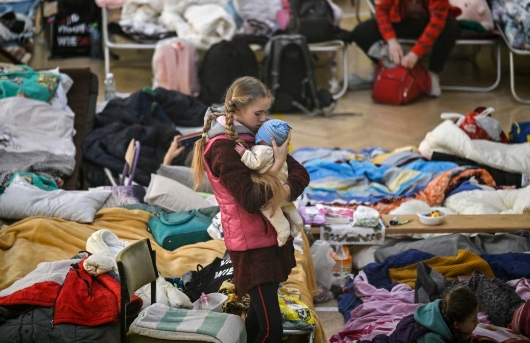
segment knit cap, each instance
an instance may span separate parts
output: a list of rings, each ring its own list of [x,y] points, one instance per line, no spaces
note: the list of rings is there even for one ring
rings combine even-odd
[[[267,121],[262,124],[257,133],[255,137],[255,142],[256,144],[264,140],[268,145],[272,146],[271,137],[274,137],[277,145],[280,146],[284,143],[288,136],[289,130],[293,129],[284,121],[276,119],[272,119]]]

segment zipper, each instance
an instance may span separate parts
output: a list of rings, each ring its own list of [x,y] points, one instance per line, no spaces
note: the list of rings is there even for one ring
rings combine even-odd
[[[402,97],[401,102],[408,97],[408,93],[411,87],[414,82],[414,79],[412,78],[407,87],[406,86],[402,93]]]
[[[78,264],[72,264],[70,269],[65,278],[65,281],[60,287],[55,298],[52,311],[52,318],[50,321],[50,326],[53,330],[54,326],[54,318],[57,300],[59,296],[59,295],[63,288],[67,278],[71,271],[74,270],[79,278],[86,284],[89,297],[91,297],[91,289],[89,284],[86,280],[81,277],[78,270],[79,268]]]
[[[56,296],[54,300],[54,302],[52,310],[52,318],[50,321],[50,328],[54,329],[54,318],[56,306],[57,300],[67,278],[72,269],[70,269],[67,274],[65,278],[65,281],[61,284]]]

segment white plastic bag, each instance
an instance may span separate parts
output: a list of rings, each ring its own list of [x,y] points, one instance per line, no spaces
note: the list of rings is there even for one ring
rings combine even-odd
[[[321,285],[330,290],[332,283],[332,269],[335,263],[334,259],[330,256],[332,249],[328,242],[321,240],[316,240],[311,247],[311,253],[313,260],[315,271],[317,284]]]

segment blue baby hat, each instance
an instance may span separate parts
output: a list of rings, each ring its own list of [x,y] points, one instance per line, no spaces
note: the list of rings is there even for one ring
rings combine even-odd
[[[274,137],[275,141],[278,146],[283,145],[283,144],[287,138],[289,130],[293,129],[284,121],[276,119],[265,121],[259,129],[255,137],[255,142],[256,144],[264,140],[268,145],[272,146],[271,137]]]

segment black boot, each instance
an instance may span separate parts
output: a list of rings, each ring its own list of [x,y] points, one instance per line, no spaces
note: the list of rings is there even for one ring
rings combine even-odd
[[[419,262],[417,268],[417,277],[415,285],[415,303],[426,303],[430,302],[430,297],[434,295],[439,294],[443,289],[445,282],[445,278],[443,275],[432,269],[426,264],[423,262]]]

